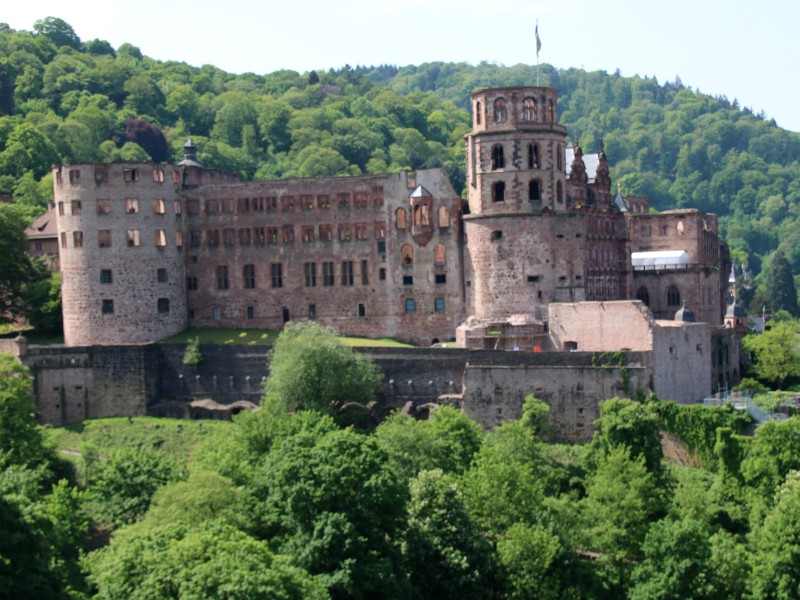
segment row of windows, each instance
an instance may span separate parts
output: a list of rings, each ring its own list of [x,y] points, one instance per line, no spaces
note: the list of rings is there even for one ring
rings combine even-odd
[[[112,284],[114,280],[113,275],[113,271],[110,269],[101,269],[99,280],[100,284]],[[166,268],[156,268],[156,281],[159,283],[168,283],[168,272]]]
[[[136,182],[140,180],[140,170],[137,168],[125,168],[123,171],[123,180],[126,182]],[[108,180],[108,169],[107,165],[95,165],[95,181],[102,182]],[[152,181],[158,183],[163,183],[165,179],[164,169],[160,167],[154,167],[152,171]],[[80,183],[81,179],[81,173],[79,169],[70,169],[68,175],[69,183],[75,185]],[[174,183],[181,183],[181,176],[180,171],[176,170],[173,173],[173,179]],[[56,183],[62,184],[62,174],[60,170],[56,172]]]
[[[69,205],[71,215],[80,215],[83,211],[82,200],[73,200],[68,202],[58,202],[58,209],[59,216],[65,216],[66,205]],[[133,198],[125,198],[123,204],[123,212],[126,214],[138,214],[140,211],[140,203],[139,199]],[[110,198],[98,198],[96,201],[96,209],[97,213],[102,215],[111,214],[112,204]],[[166,214],[166,210],[167,202],[161,198],[153,198],[152,205],[153,214]],[[182,205],[180,200],[175,200],[173,203],[174,214],[180,216],[182,213]]]
[[[500,144],[494,144],[491,149],[491,170],[505,169],[505,156],[504,147]],[[527,148],[527,169],[539,169],[541,164],[538,144],[530,143]],[[561,171],[563,167],[562,157],[562,150],[560,144],[556,148],[556,165],[558,170]]]
[[[522,122],[538,122],[541,120],[552,123],[555,122],[555,104],[552,99],[546,100],[542,98],[542,110],[540,110],[539,104],[535,98],[531,97],[527,97],[523,99],[522,110]],[[508,117],[508,102],[503,98],[497,98],[493,104],[493,118],[496,123],[503,123],[507,121]],[[481,124],[483,108],[481,102],[477,102],[475,116],[477,126]]]
[[[424,203],[414,207],[411,216],[413,226],[428,226],[432,225],[430,211],[430,207]],[[437,217],[437,223],[438,227],[444,229],[450,227],[450,214],[449,209],[445,206],[438,208]],[[400,230],[405,230],[408,226],[408,213],[405,208],[400,207],[395,212],[395,220],[396,228]]]
[[[506,184],[503,180],[492,183],[491,190],[491,197],[493,202],[502,202],[506,201]],[[536,179],[528,181],[528,200],[532,202],[537,202],[542,200],[541,182]],[[563,184],[559,180],[556,185],[556,199],[558,203],[563,203]]]
[[[680,291],[677,286],[672,285],[667,288],[666,294],[667,306],[673,307],[677,307],[681,305],[681,296]],[[646,305],[650,307],[650,295],[648,289],[642,285],[637,291],[636,297]]]
[[[125,242],[128,247],[138,247],[142,245],[141,231],[138,229],[127,229],[125,232]],[[113,232],[109,229],[101,229],[97,231],[97,243],[99,248],[111,247],[113,242]],[[163,229],[157,229],[153,232],[154,236],[154,245],[157,247],[167,247],[167,232]],[[83,231],[77,230],[72,232],[72,244],[74,248],[82,248],[84,245],[84,235]],[[183,246],[183,231],[179,230],[175,232],[175,245],[179,248]],[[69,236],[67,232],[61,232],[60,237],[60,243],[62,248],[67,248],[68,244]]]
[[[368,208],[371,197],[373,207],[383,206],[384,196],[382,186],[374,186],[371,194],[367,192],[344,192],[336,194],[319,194],[315,196],[310,194],[258,197],[229,198],[219,199],[211,198],[205,200],[205,209],[207,214],[260,212],[281,210],[285,212],[290,212],[298,208],[304,210],[312,210],[316,207],[320,209],[328,209],[335,207],[342,209],[346,209],[352,206],[356,208]],[[194,214],[199,212],[199,200],[192,199],[187,201],[187,211]]]
[[[670,235],[670,225],[666,224],[660,224],[658,230],[659,235],[663,236]],[[677,221],[675,228],[675,232],[679,235],[683,236],[685,233],[684,221]],[[641,234],[644,236],[652,236],[652,228],[650,224],[643,224],[641,227]]]
[[[279,227],[275,226],[261,226],[249,228],[242,228],[210,229],[205,231],[206,243],[208,247],[216,247],[220,245],[231,246],[264,245],[295,244],[295,225],[284,225]],[[334,238],[334,231],[341,242],[349,242],[353,240],[368,240],[371,232],[376,240],[384,240],[386,235],[386,226],[384,222],[375,222],[371,228],[369,223],[339,223],[335,231],[333,224],[322,224],[318,226],[308,225],[300,227],[300,238],[303,243],[312,243],[316,241],[331,242]],[[190,244],[195,247],[202,246],[202,233],[198,230],[190,230]]]

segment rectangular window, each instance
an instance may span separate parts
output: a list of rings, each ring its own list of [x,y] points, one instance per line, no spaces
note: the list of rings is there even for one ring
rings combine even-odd
[[[217,285],[217,289],[221,290],[225,290],[229,289],[228,267],[224,265],[216,267]]]
[[[355,208],[366,208],[368,203],[367,194],[363,192],[355,192],[353,198]]]
[[[139,212],[139,200],[132,198],[126,198],[124,202],[125,212],[127,214],[135,214]]]
[[[406,300],[405,298],[405,313],[407,314],[411,314],[415,313],[416,309],[415,299],[411,298],[407,298]]]
[[[158,229],[154,231],[155,241],[155,245],[158,247],[164,247],[167,245],[166,238],[166,233],[164,229]]]
[[[351,228],[350,224],[344,223],[340,223],[338,226],[338,233],[339,241],[347,242],[351,242]]]
[[[106,198],[96,199],[97,213],[100,214],[110,214],[110,207],[111,209],[110,199]]]
[[[352,286],[354,283],[354,276],[353,261],[342,261],[342,286]]]
[[[112,231],[108,229],[102,229],[98,231],[98,247],[110,247],[112,244]]]
[[[379,271],[379,280],[381,281],[385,281],[386,279],[386,269],[384,268],[380,268]]]
[[[239,246],[247,246],[251,244],[251,228],[241,228],[238,230]]]
[[[281,201],[282,209],[287,212],[290,212],[294,210],[294,196],[285,196],[281,197]]]
[[[157,282],[160,283],[167,283],[168,281],[168,273],[166,268],[158,268],[157,271]]]
[[[254,320],[255,316],[254,307],[252,306],[247,306],[246,309],[246,316],[247,320]]]
[[[359,303],[358,306],[358,317],[362,318],[366,317],[366,308],[364,303]]]
[[[222,208],[223,212],[230,213],[235,212],[236,204],[235,199],[231,198],[225,198],[222,202]]]
[[[266,207],[268,211],[273,211],[277,210],[277,197],[267,197],[266,200]]]
[[[59,202],[58,205],[58,212],[59,216],[64,216],[65,214],[64,206],[64,202]]]
[[[178,230],[175,232],[176,236],[176,247],[178,248],[182,248],[183,246],[183,232],[182,230]]]
[[[445,299],[441,297],[438,297],[434,299],[434,311],[437,313],[444,313],[445,311]]]
[[[379,254],[385,254],[386,252],[386,242],[383,240],[379,240],[377,243],[377,249]]]
[[[76,184],[80,182],[80,171],[76,169],[74,169],[69,171],[69,178],[70,184]]]
[[[207,243],[209,247],[218,247],[220,242],[220,233],[218,229],[212,229],[207,231]]]
[[[271,284],[272,288],[282,288],[283,284],[282,263],[271,263]]]
[[[111,269],[100,269],[100,284],[113,284],[113,275]]]
[[[166,211],[166,207],[164,199],[160,198],[153,198],[153,213],[158,214],[164,215]]]
[[[446,282],[446,274],[444,273],[436,273],[435,276],[435,284],[445,284]]]
[[[314,304],[309,304],[308,307],[308,319],[311,320],[315,320],[317,315],[316,309],[316,305]]]
[[[413,276],[409,275],[404,275],[403,278],[403,285],[409,286],[413,285]]]
[[[311,263],[304,263],[305,285],[307,287],[316,287],[316,263],[311,262]]]
[[[71,201],[71,214],[74,215],[78,215],[82,214],[82,202],[79,200],[75,200]]]
[[[328,242],[332,241],[332,225],[329,224],[319,225],[319,239],[324,242]]]
[[[74,231],[73,234],[73,243],[75,248],[82,248],[83,246],[83,232],[81,231]]]
[[[264,245],[266,238],[266,230],[264,226],[253,227],[253,236],[255,244],[260,245]]]
[[[158,167],[157,167],[153,169],[153,181],[159,183],[163,183],[164,181],[164,172],[162,168]]]
[[[277,245],[279,241],[279,231],[277,227],[267,227],[267,233],[268,243],[271,245]]]
[[[215,214],[220,212],[220,202],[216,199],[207,199],[205,204],[206,208],[206,214],[210,215]]]
[[[322,194],[317,196],[317,204],[320,209],[330,209],[330,200],[328,194]]]
[[[386,234],[386,226],[384,221],[375,222],[375,238],[378,240],[385,240]]]
[[[264,198],[258,197],[260,198],[252,198],[252,210],[256,212],[264,212],[265,208]]]
[[[221,312],[220,308],[216,307],[215,307],[213,308],[212,309],[212,320],[216,321],[220,321],[221,317]]]
[[[361,279],[362,285],[368,285],[369,281],[369,277],[368,260],[361,260]]]
[[[303,243],[312,243],[314,240],[314,226],[303,226],[301,230],[302,240]]]
[[[244,289],[255,289],[256,285],[255,280],[255,264],[245,264],[243,267],[243,271]]]
[[[359,223],[355,224],[356,240],[366,240],[368,236],[367,232],[368,228],[367,224]]]
[[[286,225],[282,227],[283,231],[283,243],[288,244],[294,244],[294,227],[291,225]]]
[[[187,277],[186,282],[188,291],[197,291],[198,287],[198,281],[197,277]]]
[[[236,230],[232,228],[225,228],[223,231],[223,242],[225,246],[231,247],[235,245]]]
[[[101,310],[102,314],[114,314],[114,303],[113,299],[102,299]]]
[[[61,247],[66,249],[67,245],[67,236],[66,232],[61,232],[60,237]]]
[[[249,212],[250,206],[250,198],[238,198],[237,212],[241,213],[245,213]]]
[[[350,193],[344,192],[337,194],[338,208],[343,209],[349,208],[350,200]]]
[[[323,286],[328,287],[333,286],[335,282],[334,267],[334,262],[323,262]]]
[[[164,314],[169,313],[170,309],[169,302],[169,298],[157,298],[157,310],[159,314]]]
[[[314,204],[314,199],[312,195],[301,195],[300,199],[303,210],[313,210]]]
[[[190,245],[193,247],[199,247],[201,244],[201,232],[197,230],[189,230],[190,238]]]

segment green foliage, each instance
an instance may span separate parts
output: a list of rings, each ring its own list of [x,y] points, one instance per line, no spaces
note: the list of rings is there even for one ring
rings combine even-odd
[[[24,312],[27,320],[37,333],[60,335],[62,331],[61,273],[49,273],[40,262],[40,266],[40,279],[30,282],[26,286],[24,302]]]
[[[223,522],[211,521],[192,527],[182,524],[173,524],[152,528],[139,524],[122,529],[114,538],[110,546],[88,555],[84,561],[97,599],[128,598],[132,600],[159,598],[224,598],[239,600],[284,598],[288,600],[321,600],[328,597],[321,584],[302,570],[290,565],[286,559],[272,554],[266,544]]]
[[[338,411],[348,403],[367,404],[372,398],[381,380],[380,370],[367,355],[355,352],[341,343],[332,329],[321,326],[313,322],[287,323],[279,336],[270,354],[270,373],[266,383],[266,396],[274,398],[291,411],[303,408],[313,408],[324,411]]]
[[[770,383],[780,389],[789,378],[800,376],[800,349],[798,349],[798,330],[800,326],[800,322],[796,321],[774,323],[760,335],[751,334],[743,337],[743,344],[746,349],[754,354],[755,360],[754,370],[758,378],[762,381]]]
[[[770,307],[774,312],[785,311],[795,317],[800,316],[798,310],[797,291],[789,262],[780,248],[770,257],[766,274],[765,291]]]
[[[410,483],[410,495],[407,526],[403,546],[406,565],[411,583],[416,587],[422,597],[449,599],[475,599],[492,597],[492,585],[493,559],[491,547],[481,535],[467,510],[461,493],[453,480],[438,469],[431,471],[421,471]]]
[[[183,358],[183,365],[196,366],[202,362],[202,354],[199,345],[199,337],[195,337],[190,339],[186,345],[186,347]]]
[[[151,527],[179,523],[189,526],[203,522],[218,519],[236,524],[239,491],[230,480],[210,471],[192,472],[187,480],[170,483],[156,490],[145,518],[146,523]]]
[[[778,494],[776,506],[768,513],[763,525],[756,535],[753,565],[752,590],[754,598],[772,598],[784,600],[800,598],[800,537],[800,472],[794,470],[787,477]]]
[[[747,426],[751,424],[752,420],[747,413],[735,410],[730,404],[723,407],[708,407],[700,405],[683,405],[670,401],[655,403],[655,408],[663,423],[664,428],[687,444],[690,449],[698,453],[706,467],[712,470],[716,469],[717,455],[715,449],[717,442],[717,428],[728,428],[738,434],[742,433]]]
[[[0,203],[0,323],[9,322],[14,315],[19,315],[23,311],[26,285],[35,280],[37,273],[32,261],[27,252],[27,240],[23,230],[27,224],[24,215],[16,206]]]

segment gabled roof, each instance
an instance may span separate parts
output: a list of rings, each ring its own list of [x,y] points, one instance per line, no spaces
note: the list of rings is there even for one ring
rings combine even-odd
[[[36,239],[57,238],[56,216],[55,207],[50,207],[47,211],[40,216],[30,225],[26,228],[25,233],[28,239]]]
[[[428,197],[432,197],[432,194],[425,188],[421,185],[418,185],[412,193],[411,192],[410,198]]]

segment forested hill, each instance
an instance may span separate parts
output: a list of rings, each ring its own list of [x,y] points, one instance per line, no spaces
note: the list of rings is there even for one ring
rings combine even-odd
[[[468,95],[480,87],[537,84],[536,67],[434,63],[400,68],[392,66],[344,68],[304,73],[285,70],[263,75],[227,73],[208,64],[198,69],[182,62],[161,62],[150,59],[129,43],[115,49],[103,40],[81,41],[67,23],[55,17],[37,22],[31,31],[0,30],[0,193],[11,193],[19,204],[41,205],[48,200],[48,174],[51,163],[147,159],[158,147],[158,132],[126,125],[127,119],[143,119],[163,129],[171,159],[179,158],[186,136],[191,134],[200,148],[200,158],[208,165],[237,171],[247,178],[341,175],[443,166],[459,191],[464,185],[464,134],[469,130]],[[541,84],[560,90],[560,120],[588,153],[596,151],[602,138],[612,167],[612,178],[624,194],[648,194],[655,209],[694,207],[720,214],[724,234],[736,261],[746,261],[757,275],[763,261],[780,246],[796,275],[800,273],[800,134],[789,132],[731,100],[703,95],[677,81],[660,83],[655,79],[541,66]]]

